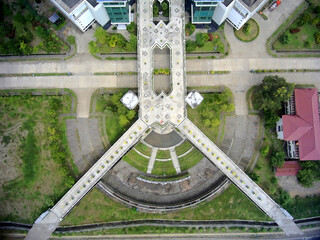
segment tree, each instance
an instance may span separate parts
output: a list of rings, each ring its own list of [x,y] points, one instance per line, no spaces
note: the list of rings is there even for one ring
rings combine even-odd
[[[153,14],[154,16],[158,16],[159,12],[159,7],[158,6],[154,4],[153,7]]]
[[[280,205],[285,206],[291,203],[292,201],[292,199],[290,195],[285,191],[281,189],[280,188],[279,195],[279,203]]]
[[[302,26],[307,23],[310,22],[311,18],[311,15],[309,13],[305,13],[299,18],[298,23],[299,24],[297,25]]]
[[[19,47],[20,52],[24,55],[30,55],[32,52],[32,47],[26,44],[22,41],[21,43],[20,41],[20,49]]]
[[[130,120],[131,120],[136,116],[136,112],[133,110],[132,110],[128,111],[128,113],[126,115],[126,117]]]
[[[283,44],[288,44],[290,42],[291,36],[287,33],[283,34],[280,38],[280,42]]]
[[[315,179],[314,174],[312,170],[313,169],[302,169],[301,171],[300,169],[297,175],[298,180],[303,186],[308,188],[313,186],[313,185]]]
[[[131,22],[128,26],[127,24],[127,28],[126,26],[128,32],[132,34],[137,35],[137,25],[133,22]]]
[[[273,129],[276,125],[276,123],[280,118],[276,112],[277,111],[270,110],[266,110],[262,113],[264,113],[265,127],[271,129]]]
[[[261,148],[260,153],[261,155],[265,157],[266,156],[268,155],[269,151],[269,145],[266,146]]]
[[[205,39],[203,34],[199,32],[196,34],[196,44],[198,47],[202,47],[205,43]]]
[[[289,83],[288,84],[284,78],[277,76],[266,76],[260,85],[257,85],[252,93],[252,98],[253,104],[255,109],[259,110],[263,110],[278,111],[282,106],[282,102],[287,101],[292,94],[294,88],[294,84]]]
[[[121,115],[119,117],[119,124],[123,127],[125,127],[129,122],[129,120],[125,117],[127,116]]]
[[[253,172],[249,174],[249,177],[254,181],[258,183],[260,179],[260,177],[257,173]]]
[[[191,40],[187,40],[186,43],[186,50],[187,52],[191,52],[195,50],[197,45],[196,46],[196,42]]]
[[[42,39],[47,39],[49,37],[50,33],[44,28],[40,26],[36,26],[38,27],[35,27],[36,33],[37,36]]]
[[[282,167],[285,161],[286,155],[284,151],[282,150],[280,151],[274,152],[271,158],[271,163],[273,167]]]
[[[317,25],[320,21],[320,16],[315,16],[317,17],[313,18],[311,23],[313,24],[311,25]]]
[[[102,44],[102,45],[106,43],[107,39],[107,32],[101,27],[97,27],[95,31],[94,36],[95,37],[98,44]]]
[[[320,14],[320,6],[318,6],[314,8],[314,12],[317,14]]]

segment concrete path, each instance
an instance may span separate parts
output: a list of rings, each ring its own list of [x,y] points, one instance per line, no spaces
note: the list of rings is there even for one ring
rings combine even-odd
[[[236,115],[248,115],[248,108],[246,100],[246,92],[242,90],[242,91],[235,90],[233,93],[235,106],[235,111]]]
[[[170,148],[169,151],[170,149],[170,154],[173,164],[174,167],[177,173],[180,173],[181,171],[179,163],[176,152],[174,148]]]
[[[73,88],[72,90],[76,93],[77,97],[77,118],[89,118],[90,108],[91,97],[95,89],[91,88],[85,88],[87,89],[81,88]]]
[[[157,152],[158,152],[158,148],[154,147],[153,146],[152,150],[148,165],[147,173],[151,174],[153,169],[156,158]]]

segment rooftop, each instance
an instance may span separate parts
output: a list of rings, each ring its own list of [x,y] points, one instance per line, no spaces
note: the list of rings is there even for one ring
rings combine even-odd
[[[276,171],[275,175],[278,177],[279,176],[296,176],[298,172],[298,171],[302,169],[302,167],[300,166],[298,161],[286,161],[282,167],[281,168],[277,167],[276,166]]]
[[[296,115],[282,115],[283,126],[283,130],[284,140],[298,141],[299,146],[299,150],[300,160],[320,160],[320,131],[319,108],[319,102],[318,93],[316,88],[310,89],[296,89],[294,93],[295,95]]]

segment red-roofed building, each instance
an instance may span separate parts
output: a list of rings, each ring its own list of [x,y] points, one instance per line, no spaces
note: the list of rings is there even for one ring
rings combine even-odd
[[[285,161],[284,165],[281,168],[277,167],[276,168],[275,176],[277,177],[280,176],[296,176],[298,172],[298,171],[302,169],[302,167],[300,166],[298,161]]]
[[[287,147],[287,154],[288,158],[299,159],[302,161],[311,160],[320,160],[320,131],[319,108],[319,96],[316,87],[311,89],[295,89],[294,93],[288,102],[285,107],[286,113],[277,123],[277,130],[278,138],[286,141]]]

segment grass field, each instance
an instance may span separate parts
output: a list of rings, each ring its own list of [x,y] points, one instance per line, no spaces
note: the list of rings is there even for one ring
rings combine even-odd
[[[133,149],[131,149],[127,154],[122,157],[122,161],[123,160],[132,166],[139,170],[143,172],[147,172],[148,162],[149,164],[149,158],[146,158],[139,154]]]
[[[65,133],[64,121],[58,119],[59,113],[68,113],[72,101],[71,97],[67,95],[61,96],[33,96],[29,94],[24,94],[20,96],[0,97],[0,133],[1,131],[0,156],[1,160],[0,165],[0,183],[1,187],[0,196],[1,211],[0,212],[0,220],[15,221],[28,223],[32,223],[41,213],[53,205],[68,189],[73,183],[73,177],[76,173],[72,159],[68,149],[63,140]]]
[[[183,171],[187,170],[195,165],[200,161],[203,159],[203,155],[195,148],[193,150],[184,156],[182,157],[178,157],[179,162],[181,170],[182,171]]]
[[[171,158],[170,151],[168,150],[158,150],[157,153],[156,158],[159,159],[169,159]]]
[[[187,140],[182,143],[182,144],[175,148],[176,153],[178,157],[183,154],[187,152],[192,146],[189,141],[187,141]]]
[[[133,147],[141,153],[147,156],[151,156],[151,153],[152,149],[146,145],[145,145],[141,142],[140,142]]]
[[[271,220],[259,209],[243,194],[232,184],[225,192],[208,202],[199,203],[199,205],[182,210],[158,214],[140,212],[135,209],[130,209],[121,204],[110,199],[98,190],[94,189],[82,199],[79,205],[75,207],[67,217],[62,221],[62,225],[74,225],[115,221],[141,219],[164,219],[187,220],[219,220],[236,219],[259,220]]]
[[[154,175],[169,176],[175,175],[177,173],[173,165],[172,160],[168,161],[158,161],[156,160],[154,164],[154,166],[152,170],[152,174]]]
[[[110,112],[108,112],[108,114],[106,118],[106,130],[108,138],[111,144],[113,144],[124,134],[127,129],[127,128],[122,127],[119,123],[119,116]]]

